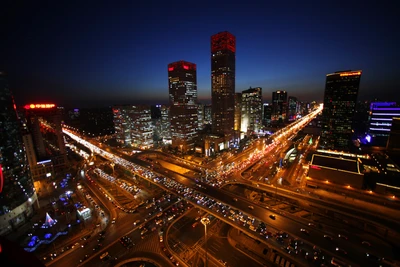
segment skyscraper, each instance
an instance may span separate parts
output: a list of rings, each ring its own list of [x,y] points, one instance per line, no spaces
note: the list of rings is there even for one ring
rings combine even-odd
[[[259,131],[262,126],[262,90],[261,86],[256,88],[251,88],[242,92],[242,101],[241,124],[241,131],[247,134],[252,134]]]
[[[322,114],[322,128],[321,139],[319,143],[320,147],[326,149],[344,150],[346,151],[350,149],[350,145],[352,133],[353,121],[359,88],[360,80],[362,72],[361,70],[354,71],[348,70],[350,71],[340,71],[326,75],[326,83],[324,97],[324,106]]]
[[[226,31],[215,34],[211,38],[211,79],[212,101],[212,129],[213,133],[225,135],[229,141],[233,138],[234,130],[234,121],[235,103],[234,99],[235,89],[235,61],[236,41],[235,36]]]
[[[4,74],[0,72],[0,234],[4,234],[14,229],[20,224],[24,222],[33,212],[33,203],[36,203],[37,197],[34,188],[23,142],[20,124],[17,114],[15,104]]]
[[[292,96],[289,96],[288,100],[288,104],[287,119],[288,121],[292,121],[296,120],[296,118],[299,112],[299,102],[298,102],[296,97]]]
[[[194,148],[195,140],[197,136],[198,120],[197,86],[197,81],[196,64],[187,62],[183,60],[168,64],[169,90],[170,113],[171,125],[172,146],[179,149],[180,152],[185,152]]]
[[[241,124],[242,105],[242,93],[235,93],[235,107],[234,124],[234,129],[236,132],[240,132]]]
[[[272,93],[272,113],[271,120],[275,122],[282,122],[286,120],[287,112],[287,92],[278,90],[278,91]]]

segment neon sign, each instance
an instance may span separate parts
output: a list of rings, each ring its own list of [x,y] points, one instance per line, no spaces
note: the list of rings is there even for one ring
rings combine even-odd
[[[361,71],[357,71],[359,72],[349,72],[341,73],[340,76],[350,76],[361,75]]]
[[[24,108],[27,109],[45,109],[54,108],[55,106],[55,104],[28,104],[30,105],[25,105]]]

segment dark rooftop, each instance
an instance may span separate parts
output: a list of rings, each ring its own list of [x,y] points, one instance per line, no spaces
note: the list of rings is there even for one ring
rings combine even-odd
[[[359,171],[356,159],[348,159],[322,155],[314,154],[311,164],[314,165],[321,167],[331,168],[346,171],[357,173]]]

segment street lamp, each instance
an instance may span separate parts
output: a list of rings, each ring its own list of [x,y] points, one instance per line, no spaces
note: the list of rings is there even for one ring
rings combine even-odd
[[[210,222],[209,218],[207,217],[205,217],[201,219],[201,223],[203,224],[205,228],[204,227],[205,231],[205,267],[209,266],[208,265],[207,262],[208,264],[207,251],[207,226]]]

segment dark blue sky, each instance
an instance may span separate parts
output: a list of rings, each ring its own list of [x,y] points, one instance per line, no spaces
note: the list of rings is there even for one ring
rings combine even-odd
[[[313,4],[321,1],[305,1],[300,5],[286,1],[280,5],[267,1],[247,1],[237,4],[233,1],[124,1],[109,1],[108,5],[100,1],[80,1],[86,4],[66,0],[62,5],[53,0],[51,5],[35,3],[22,5],[14,3],[1,8],[0,14],[5,20],[6,27],[1,27],[1,47],[0,69],[7,73],[17,103],[52,101],[61,106],[98,106],[135,103],[155,104],[168,101],[168,85],[167,64],[179,60],[197,63],[198,89],[199,99],[206,103],[211,97],[210,64],[210,36],[221,31],[229,31],[236,36],[236,91],[240,92],[251,87],[262,87],[265,102],[271,99],[272,91],[283,90],[303,101],[322,100],[326,74],[340,70],[363,69],[359,96],[360,100],[378,97],[382,100],[400,100],[395,92],[399,87],[399,36],[397,27],[400,23],[395,10],[394,1],[375,6],[362,2],[344,2],[336,1],[323,4]]]

